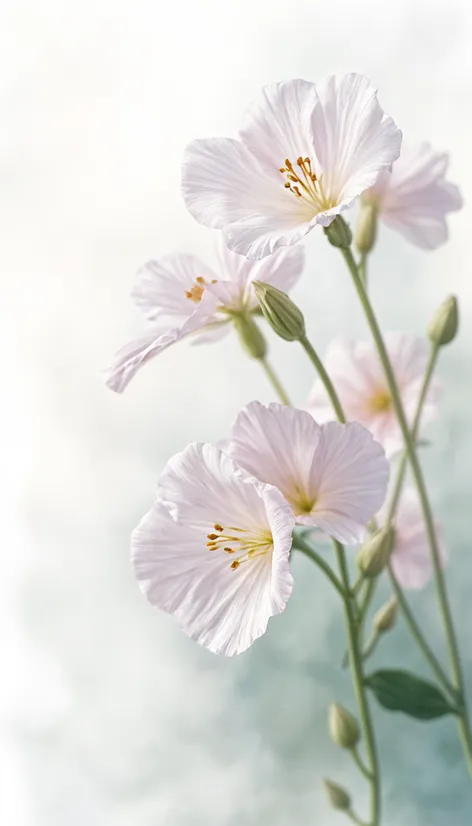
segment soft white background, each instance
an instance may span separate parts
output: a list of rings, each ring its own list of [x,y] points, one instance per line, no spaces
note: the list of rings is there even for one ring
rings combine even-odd
[[[0,8],[0,209],[2,398],[1,402],[2,572],[0,579],[1,682],[0,815],[7,826],[237,826],[342,823],[342,816],[329,811],[319,787],[325,773],[350,786],[361,811],[366,801],[363,782],[325,735],[325,711],[332,696],[353,707],[348,678],[338,665],[343,649],[341,610],[318,573],[303,559],[295,560],[296,589],[285,614],[270,624],[270,633],[242,658],[225,662],[197,648],[179,633],[172,620],[149,608],[137,590],[128,563],[129,533],[152,501],[154,481],[167,458],[193,439],[221,439],[237,409],[254,396],[269,401],[272,393],[257,368],[242,355],[234,338],[209,348],[175,347],[145,369],[121,398],[105,389],[101,372],[115,349],[143,325],[128,297],[137,267],[150,257],[177,251],[193,251],[213,261],[213,235],[188,217],[179,194],[180,159],[186,142],[196,136],[235,135],[242,110],[263,83],[289,77],[317,78],[333,71],[362,70],[380,87],[381,102],[411,139],[426,139],[452,153],[451,177],[463,188],[467,208],[451,220],[451,242],[433,255],[421,252],[384,230],[372,262],[371,289],[384,326],[422,332],[433,310],[448,291],[459,294],[464,320],[461,339],[445,354],[441,367],[445,388],[441,422],[430,430],[436,445],[424,458],[450,550],[450,582],[472,689],[470,642],[470,501],[472,448],[470,415],[472,286],[470,261],[471,193],[472,7],[468,0],[307,1],[113,0],[2,0]],[[425,725],[376,712],[385,776],[386,826],[467,826],[472,797],[451,720]],[[364,323],[342,262],[317,231],[307,238],[308,267],[294,297],[304,306],[312,339],[321,351],[335,333],[364,335]],[[272,356],[294,399],[302,404],[312,381],[311,367],[296,347],[271,340]],[[424,670],[401,625],[376,661]],[[431,588],[414,600],[440,652],[442,643]]]

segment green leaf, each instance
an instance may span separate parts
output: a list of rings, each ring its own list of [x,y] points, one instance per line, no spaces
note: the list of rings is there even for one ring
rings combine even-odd
[[[418,719],[425,720],[435,719],[447,714],[457,714],[458,711],[435,685],[418,677],[406,671],[390,669],[384,669],[369,675],[365,680],[366,685],[372,690],[380,704],[385,708],[392,711],[399,711]]]

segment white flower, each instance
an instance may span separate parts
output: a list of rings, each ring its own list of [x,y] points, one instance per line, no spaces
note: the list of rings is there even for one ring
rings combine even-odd
[[[266,407],[258,402],[252,402],[238,414],[232,429],[229,454],[237,463],[262,481],[276,486],[292,507],[297,523],[316,526],[345,544],[356,544],[364,537],[367,523],[384,501],[389,473],[389,466],[383,450],[366,429],[357,423],[343,424],[331,422],[320,427],[308,412],[274,404]]]
[[[194,140],[186,149],[183,166],[183,194],[187,207],[194,218],[204,225],[222,230],[225,243],[234,251],[252,258],[263,258],[279,247],[294,244],[317,224],[328,226],[338,214],[350,207],[357,196],[374,184],[380,171],[390,166],[400,156],[401,132],[379,106],[375,89],[364,76],[352,73],[338,78],[333,76],[316,85],[303,80],[291,80],[265,86],[245,115],[239,140],[224,138]]]
[[[170,460],[158,482],[158,500],[132,535],[132,555],[135,572],[141,588],[151,603],[175,616],[184,632],[211,651],[229,656],[241,653],[265,632],[269,618],[283,611],[293,586],[289,563],[294,521],[290,508],[279,491],[252,478],[215,446],[194,443]]]
[[[151,328],[149,332],[125,345],[116,355],[110,368],[107,383],[112,390],[122,392],[140,367],[174,343],[191,334],[199,334],[196,343],[217,340],[229,331],[233,313],[250,313],[259,307],[252,285],[253,280],[267,281],[287,293],[300,277],[304,263],[304,251],[302,247],[290,250],[281,250],[263,262],[252,262],[221,245],[218,275],[197,257],[188,255],[176,255],[149,262],[138,272],[132,297],[150,321],[165,320],[167,327],[162,329]]]
[[[408,589],[420,589],[425,585],[432,575],[432,565],[430,552],[421,505],[415,489],[405,489],[401,495],[394,521],[395,535],[391,558],[391,562],[394,574],[401,587]],[[442,565],[446,563],[446,554],[442,540],[442,533],[439,525],[435,522],[435,527],[438,538]],[[386,511],[384,507],[378,515],[379,524],[383,526],[386,516]]]
[[[447,154],[435,152],[428,143],[423,143],[415,148],[402,146],[401,156],[394,164],[391,172],[385,171],[380,174],[376,184],[363,195],[363,200],[374,203],[379,217],[386,225],[399,232],[410,241],[422,248],[434,249],[446,241],[448,233],[446,221],[446,213],[460,209],[464,204],[458,187],[445,179],[449,159]]]
[[[388,458],[403,448],[403,438],[393,408],[390,394],[381,363],[374,345],[371,341],[352,341],[336,340],[329,346],[324,362],[325,367],[336,389],[347,419],[360,422],[371,431],[375,439],[383,445]],[[428,346],[426,342],[402,332],[390,332],[385,335],[385,341],[396,379],[408,422],[412,424],[428,359]],[[316,381],[306,407],[317,421],[325,421],[334,418],[334,411],[321,381]],[[424,404],[421,421],[424,425],[435,417],[439,392],[439,383],[433,379]]]

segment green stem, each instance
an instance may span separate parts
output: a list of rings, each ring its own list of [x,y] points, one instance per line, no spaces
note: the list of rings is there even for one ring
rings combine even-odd
[[[366,824],[354,813],[352,809],[347,809],[349,810],[345,810],[345,813],[351,820],[353,822],[358,826],[369,826]]]
[[[446,674],[432,651],[426,641],[415,619],[400,587],[395,577],[391,564],[392,563],[388,563],[388,570],[392,585],[399,604],[411,633],[429,664],[439,681],[457,703],[457,691],[450,682]]]
[[[303,540],[301,536],[294,534],[292,546],[292,550],[298,550],[313,561],[325,574],[330,580],[344,601],[346,595],[342,585],[329,565],[310,545]]]
[[[300,342],[316,369],[330,399],[339,421],[343,423],[346,421],[345,416],[340,401],[333,384],[319,357],[308,338],[306,336],[300,339]]]
[[[379,826],[381,805],[380,792],[380,772],[372,721],[366,694],[364,680],[362,659],[358,641],[357,629],[351,596],[345,596],[344,601],[344,608],[348,639],[349,657],[353,679],[354,689],[363,732],[370,773],[371,797],[370,826]],[[349,575],[344,548],[338,541],[333,540],[339,567],[341,582],[346,594],[350,593]]]
[[[265,372],[266,375],[269,381],[272,385],[281,403],[288,406],[291,404],[289,398],[277,376],[266,357],[258,359]]]
[[[364,252],[360,257],[359,264],[359,274],[362,279],[363,284],[366,291],[367,291],[368,286],[367,263],[367,256]]]
[[[362,651],[362,657],[364,661],[372,654],[380,638],[379,632],[375,628],[368,641]]]
[[[369,770],[365,765],[356,746],[350,752],[352,756],[354,761],[360,770],[363,775],[370,781],[372,778],[371,772]]]
[[[425,521],[425,525],[431,552],[437,595],[446,635],[454,685],[462,703],[462,714],[459,720],[459,730],[470,773],[472,777],[472,740],[465,695],[461,662],[441,564],[440,552],[432,513],[421,467],[416,454],[415,443],[410,432],[401,400],[393,370],[377,319],[359,274],[357,266],[350,248],[343,248],[342,252],[351,273],[353,281],[373,336],[388,384],[393,407],[402,433],[407,456],[417,488]]]

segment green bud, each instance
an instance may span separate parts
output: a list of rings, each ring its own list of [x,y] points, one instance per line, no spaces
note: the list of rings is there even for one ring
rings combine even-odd
[[[329,708],[328,721],[329,732],[333,742],[341,748],[352,750],[356,746],[360,738],[360,731],[358,723],[355,717],[346,709],[336,703],[332,703]]]
[[[329,226],[324,228],[324,231],[330,243],[337,248],[349,248],[352,241],[352,233],[349,226],[340,215],[337,215],[333,222]]]
[[[373,628],[379,633],[384,633],[392,629],[395,625],[398,612],[398,602],[395,596],[394,596],[380,608],[373,618]]]
[[[377,228],[377,209],[375,204],[370,201],[363,201],[357,222],[355,236],[355,244],[359,252],[364,255],[369,253],[374,246],[376,240]]]
[[[383,571],[389,559],[393,544],[394,536],[393,528],[386,526],[377,532],[361,549],[357,558],[358,566],[365,578],[375,578]]]
[[[255,293],[265,318],[276,334],[287,341],[298,341],[305,337],[305,324],[303,315],[300,310],[290,298],[282,291],[264,282],[254,281],[253,285]]]
[[[331,805],[334,809],[346,811],[350,809],[351,805],[351,799],[349,794],[339,785],[330,780],[325,778],[323,782],[328,799]]]
[[[262,359],[266,356],[267,348],[264,337],[256,323],[250,316],[242,313],[234,314],[233,320],[234,325],[238,333],[243,347],[251,357],[258,359]]]
[[[439,346],[444,346],[451,342],[457,334],[459,321],[458,305],[456,297],[451,295],[441,304],[436,313],[428,328],[428,334],[431,341]]]

